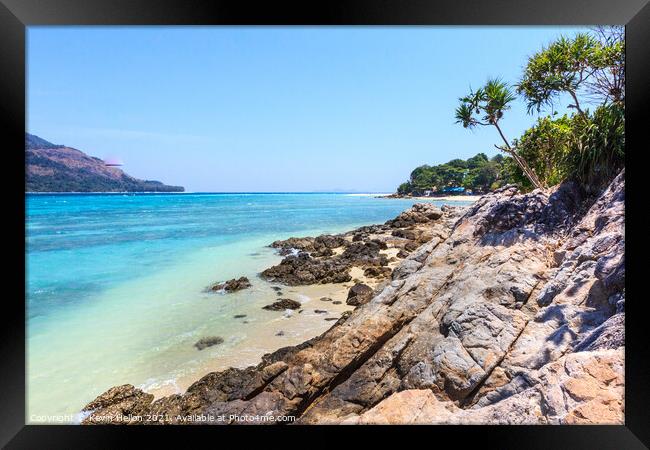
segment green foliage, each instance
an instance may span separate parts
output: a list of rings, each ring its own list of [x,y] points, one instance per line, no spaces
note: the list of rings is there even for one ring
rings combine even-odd
[[[541,118],[513,144],[517,156],[525,160],[545,186],[557,184],[565,179],[576,179],[588,188],[598,189],[610,180],[624,165],[624,106],[625,52],[624,27],[609,27],[596,27],[591,34],[580,33],[571,38],[562,37],[531,57],[528,62],[517,90],[527,101],[529,112],[534,110],[539,112],[546,106],[551,106],[561,94],[569,94],[574,101],[569,107],[575,108],[578,114]],[[519,167],[510,167],[512,177],[525,187],[532,187]],[[586,102],[599,104],[592,113],[579,105]]]
[[[570,171],[567,162],[568,155],[571,151],[573,128],[573,119],[565,115],[559,118],[554,119],[547,117],[540,118],[534,126],[524,132],[520,139],[514,142],[514,146],[518,155],[525,159],[528,164],[546,186],[551,186],[557,184],[568,176]],[[526,178],[517,176],[521,184],[527,187],[532,187]]]
[[[596,26],[592,31],[601,44],[600,62],[587,83],[588,94],[594,99],[600,99],[603,104],[615,103],[623,107],[625,92],[625,26]]]
[[[467,161],[465,175],[462,181],[463,186],[481,190],[494,189],[499,183],[493,180],[513,180],[526,189],[552,186],[566,179],[578,180],[587,188],[599,189],[624,167],[624,115],[625,51],[624,26],[594,27],[591,33],[579,33],[571,38],[561,37],[529,58],[521,80],[516,86],[516,90],[527,102],[528,112],[540,112],[546,107],[552,107],[559,97],[565,94],[570,96],[573,102],[569,107],[576,110],[578,114],[542,117],[518,139],[510,143],[503,134],[499,122],[515,97],[507,85],[498,79],[491,79],[481,88],[460,99],[460,105],[455,111],[456,122],[467,128],[491,125],[497,129],[505,146],[496,146],[510,156],[506,158],[500,155],[489,160],[482,153]],[[582,108],[581,104],[597,104],[593,112]]]
[[[465,128],[473,128],[478,125],[496,125],[503,116],[504,111],[510,108],[510,104],[516,98],[506,83],[498,79],[489,79],[485,86],[475,91],[470,90],[470,94],[459,99],[461,103],[455,112],[456,123],[460,123]]]
[[[401,195],[405,195],[411,192],[412,190],[412,186],[410,182],[405,182],[401,184],[400,184],[397,189],[397,193]]]
[[[433,191],[440,194],[447,187],[463,187],[474,192],[481,193],[496,189],[514,180],[506,168],[507,161],[511,158],[504,158],[501,154],[490,159],[482,152],[467,160],[457,159],[435,166],[424,165],[418,167],[411,172],[409,181],[401,184],[396,191],[401,195],[421,195],[426,191]]]
[[[578,98],[582,92],[591,99],[605,103],[613,102],[622,103],[624,94],[624,70],[625,46],[622,33],[612,33],[601,28],[598,37],[592,34],[580,33],[571,38],[562,37],[529,58],[522,78],[516,90],[526,99],[529,112],[535,111],[539,112],[544,108],[552,105],[562,93],[568,93],[574,101],[568,106],[583,114],[585,114]]]
[[[617,174],[624,166],[625,133],[624,108],[620,103],[614,103],[601,106],[595,110],[593,114],[585,118],[575,118],[574,140],[570,157],[571,175],[584,184],[594,187],[601,187]]]
[[[589,75],[589,71],[600,64],[600,43],[592,36],[585,33],[580,33],[571,39],[562,37],[531,57],[529,59],[521,81],[517,86],[517,92],[523,95],[526,99],[529,112],[534,111],[540,112],[545,106],[551,106],[561,93],[570,93],[575,103],[569,106],[581,110],[576,94],[583,87],[583,83]]]
[[[470,169],[474,169],[482,166],[488,162],[488,156],[483,153],[479,153],[473,157],[468,159],[466,162],[466,166]]]
[[[573,179],[593,188],[600,187],[614,176],[624,165],[624,110],[621,105],[614,103],[598,107],[593,113],[567,115],[557,118],[546,117],[538,119],[537,123],[525,132],[519,140],[515,142],[517,154],[526,159],[529,165],[549,187],[567,179]],[[512,178],[519,184],[527,188],[533,187],[519,168],[515,166],[509,168]]]
[[[37,155],[28,149],[26,153],[28,167],[37,167],[50,173],[46,175],[28,170],[26,174],[26,192],[184,192],[184,187],[166,185],[158,181],[135,179],[124,174],[120,179],[114,179],[94,173],[87,168],[74,168],[50,158]],[[53,145],[49,148],[57,148],[62,147]]]

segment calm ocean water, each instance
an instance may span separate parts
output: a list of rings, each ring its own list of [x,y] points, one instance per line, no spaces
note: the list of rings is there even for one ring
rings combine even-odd
[[[259,330],[278,320],[277,316],[261,310],[260,305],[267,304],[274,292],[255,275],[281,259],[267,246],[273,239],[346,231],[357,226],[385,222],[415,202],[409,200],[376,198],[370,195],[324,194],[188,194],[92,195],[27,195],[27,259],[27,421],[36,422],[34,415],[73,414],[96,396],[113,385],[129,383],[146,388],[174,385],[177,379],[200,373],[208,361],[220,358],[234,364],[254,363],[266,350]],[[204,293],[204,288],[214,282],[244,275],[252,280],[253,288],[226,296]],[[200,336],[216,334],[225,337],[225,344],[199,352],[192,345]],[[324,331],[313,326],[293,332],[296,343]],[[251,323],[245,328],[231,317],[235,314],[247,314]]]

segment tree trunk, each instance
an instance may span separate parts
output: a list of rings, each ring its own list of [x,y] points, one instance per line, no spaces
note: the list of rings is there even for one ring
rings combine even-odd
[[[580,107],[579,102],[575,93],[571,90],[568,90],[569,93],[573,99],[575,103],[575,105],[572,105],[576,108],[580,115],[584,117],[585,115],[581,108]]]
[[[500,135],[506,146],[506,149],[502,149],[512,157],[527,177],[531,182],[535,188],[540,189],[545,189],[545,187],[539,179],[535,173],[528,165],[525,160],[518,155],[512,148],[505,137],[502,131],[495,121],[494,125],[497,129]]]

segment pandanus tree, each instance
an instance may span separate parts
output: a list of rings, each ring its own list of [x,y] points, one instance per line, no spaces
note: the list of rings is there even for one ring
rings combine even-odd
[[[465,128],[472,129],[478,126],[492,126],[496,128],[505,145],[503,146],[495,145],[496,148],[511,156],[534,187],[544,189],[544,185],[522,157],[516,151],[505,136],[499,124],[505,111],[509,109],[511,104],[516,98],[506,83],[498,79],[489,79],[485,86],[474,91],[470,91],[470,94],[459,99],[461,103],[456,110],[456,123],[460,123]]]
[[[613,29],[600,28],[597,32],[600,39],[590,34],[578,33],[573,38],[561,37],[529,58],[521,80],[517,87],[517,92],[526,98],[529,112],[535,111],[540,112],[545,106],[552,106],[561,94],[569,94],[571,101],[567,108],[574,108],[582,117],[586,114],[579,98],[582,93],[594,101],[600,100],[604,103],[622,103],[624,95],[624,69],[625,49],[622,34]]]

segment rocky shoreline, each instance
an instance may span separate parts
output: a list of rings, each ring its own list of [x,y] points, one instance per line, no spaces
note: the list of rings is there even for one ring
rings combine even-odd
[[[320,283],[358,282],[348,296],[355,309],[343,315],[324,333],[297,346],[286,347],[264,356],[257,366],[209,373],[182,393],[158,399],[130,385],[116,386],[83,407],[84,423],[188,423],[186,418],[195,416],[225,418],[207,423],[250,423],[249,417],[294,417],[301,424],[459,423],[464,424],[622,424],[624,415],[624,321],[625,308],[624,223],[624,172],[596,199],[586,198],[577,184],[565,183],[548,192],[521,193],[509,186],[484,196],[468,208],[437,208],[432,205],[416,205],[388,223],[364,228],[340,235],[278,241],[271,244],[286,256],[281,263],[261,273],[266,280],[293,286]],[[371,291],[357,286],[372,279]],[[279,423],[259,419],[259,423]]]
[[[447,195],[445,194],[424,196],[422,195],[417,195],[403,194],[393,193],[391,194],[377,196],[377,198],[394,199],[428,200],[446,201],[457,202],[472,202],[480,199],[482,195],[471,194],[473,195],[465,194]]]

